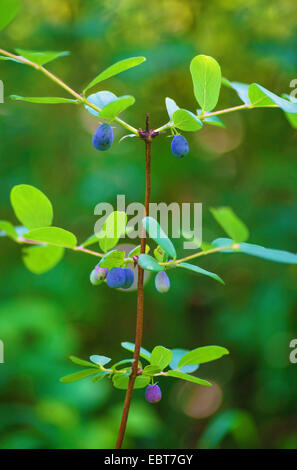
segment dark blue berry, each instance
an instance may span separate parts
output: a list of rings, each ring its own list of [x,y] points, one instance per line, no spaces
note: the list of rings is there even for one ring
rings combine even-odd
[[[126,268],[125,270],[124,268],[125,274],[125,282],[122,288],[127,289],[133,284],[134,280],[134,273],[132,269],[128,268]]]
[[[160,401],[162,397],[162,393],[160,387],[156,384],[152,385],[148,385],[145,392],[145,400],[151,403],[156,403]]]
[[[173,137],[171,144],[171,150],[174,156],[179,158],[183,157],[188,154],[189,150],[189,146],[187,140],[181,135],[177,135]]]
[[[163,271],[159,272],[158,272],[155,278],[155,283],[156,289],[161,293],[167,293],[170,287],[170,281],[168,275]]]
[[[102,123],[97,129],[93,137],[93,146],[98,150],[104,151],[110,148],[113,142],[113,131],[112,127],[108,124],[106,123]]]
[[[90,282],[94,285],[98,285],[102,283],[106,277],[108,273],[108,269],[106,268],[102,268],[97,265],[92,271],[90,275]]]
[[[109,287],[114,288],[118,288],[122,287],[125,283],[126,279],[125,269],[117,267],[113,267],[108,273],[106,278],[106,282]]]

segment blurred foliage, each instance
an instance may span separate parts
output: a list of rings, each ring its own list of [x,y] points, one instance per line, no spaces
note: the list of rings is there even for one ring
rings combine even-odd
[[[125,447],[187,448],[192,447],[297,447],[296,365],[289,364],[289,341],[296,336],[296,268],[244,257],[220,255],[200,264],[220,274],[226,282],[226,288],[210,280],[177,272],[171,278],[172,291],[163,297],[155,291],[152,277],[146,285],[144,346],[150,349],[157,344],[190,348],[207,344],[219,344],[228,348],[232,354],[220,362],[201,367],[201,373],[216,384],[206,391],[197,385],[160,381],[164,398],[157,407],[144,403],[144,390],[135,390]],[[49,65],[50,69],[79,91],[101,70],[115,61],[133,55],[145,55],[148,60],[143,65],[110,80],[103,85],[118,95],[133,93],[137,103],[125,113],[126,119],[137,127],[143,126],[146,112],[150,112],[153,127],[167,121],[164,99],[169,96],[182,106],[194,110],[195,104],[188,65],[194,54],[210,54],[220,62],[224,76],[231,80],[259,83],[277,93],[290,92],[289,83],[295,76],[297,61],[297,6],[293,1],[219,0],[208,2],[189,0],[153,0],[144,6],[139,0],[104,1],[82,0],[25,0],[21,13],[1,35],[1,47],[11,50],[15,48],[69,50],[72,54]],[[84,255],[68,253],[62,263],[51,272],[36,276],[27,271],[20,259],[20,248],[4,238],[1,242],[0,299],[0,337],[5,343],[5,364],[0,364],[0,448],[106,448],[114,446],[124,394],[105,383],[93,384],[89,379],[68,385],[59,383],[58,378],[76,369],[66,359],[71,353],[86,358],[90,354],[105,354],[117,360],[126,357],[120,347],[120,340],[133,341],[136,295],[91,286],[88,278],[95,262]],[[115,203],[117,194],[126,194],[126,202],[143,201],[144,167],[142,143],[128,139],[102,155],[92,149],[91,136],[97,120],[78,107],[58,105],[47,106],[9,101],[8,95],[15,93],[25,96],[56,96],[60,90],[37,72],[17,64],[2,62],[0,76],[5,86],[5,103],[0,106],[0,124],[1,218],[14,222],[9,204],[9,192],[13,185],[23,183],[35,185],[49,196],[55,208],[55,224],[68,228],[78,235],[81,241],[91,234],[96,219],[92,211],[99,201]],[[190,153],[182,162],[170,154],[168,139],[160,137],[154,146],[152,164],[152,201],[202,202],[204,206],[204,239],[209,240],[221,234],[208,210],[211,206],[230,205],[251,230],[251,242],[296,252],[296,131],[291,129],[281,111],[260,109],[226,116],[227,129],[207,128],[190,136]],[[237,95],[223,88],[218,107],[238,104]],[[124,132],[116,128],[117,141]]]

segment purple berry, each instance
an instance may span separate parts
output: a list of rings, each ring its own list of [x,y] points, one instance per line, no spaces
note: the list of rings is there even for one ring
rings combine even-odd
[[[189,146],[187,140],[181,135],[177,135],[173,137],[171,144],[171,150],[174,156],[179,158],[183,157],[188,154],[189,150]]]
[[[106,268],[102,268],[97,265],[92,271],[90,275],[90,282],[94,285],[98,285],[102,283],[106,277],[108,273],[108,269]]]
[[[125,274],[125,282],[123,286],[121,287],[124,289],[128,289],[133,284],[134,280],[134,273],[132,269],[128,268],[126,268],[125,270],[124,268]]]
[[[112,127],[108,124],[106,123],[102,123],[97,129],[93,137],[93,146],[98,150],[104,151],[110,148],[113,142],[113,131]]]
[[[160,387],[156,384],[152,384],[154,385],[148,385],[145,392],[145,400],[151,403],[156,403],[160,401],[162,397],[162,393]]]
[[[170,281],[168,275],[163,271],[159,272],[158,272],[155,278],[155,286],[159,293],[167,293],[170,288]]]
[[[119,288],[123,286],[125,284],[126,278],[125,270],[123,268],[115,267],[108,272],[106,279],[106,282],[109,287],[114,288]]]

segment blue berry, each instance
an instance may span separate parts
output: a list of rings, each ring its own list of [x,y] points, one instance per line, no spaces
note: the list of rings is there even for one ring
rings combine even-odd
[[[171,144],[171,150],[174,156],[179,158],[183,157],[188,154],[189,150],[189,146],[187,140],[181,135],[177,135],[173,137]]]
[[[154,385],[148,385],[145,392],[145,400],[151,403],[156,403],[160,401],[162,397],[162,393],[160,387],[156,384],[152,384]]]
[[[158,272],[155,278],[155,285],[157,290],[161,293],[167,293],[170,288],[170,281],[168,275],[163,271],[159,272]]]
[[[126,268],[125,270],[124,268],[125,274],[125,282],[122,288],[127,289],[133,284],[134,280],[134,273],[132,269],[128,268]]]
[[[110,148],[113,142],[113,131],[112,127],[108,124],[106,123],[102,123],[97,129],[93,137],[93,146],[98,150],[104,151]]]
[[[108,273],[108,269],[106,268],[102,268],[97,265],[92,271],[90,275],[90,282],[94,285],[98,285],[102,283],[106,277]]]
[[[119,288],[123,286],[125,284],[126,280],[126,276],[125,269],[117,267],[113,267],[108,273],[106,278],[106,282],[109,287],[114,288]]]

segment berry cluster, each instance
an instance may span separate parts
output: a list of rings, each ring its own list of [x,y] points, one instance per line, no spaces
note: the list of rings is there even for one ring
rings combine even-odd
[[[93,137],[93,146],[98,150],[103,151],[108,150],[111,146],[113,142],[114,138],[113,131],[112,127],[106,123],[102,123],[97,129]],[[189,146],[187,140],[181,135],[175,135],[172,140],[171,146],[171,150],[173,155],[178,158],[182,158],[189,153]]]
[[[133,284],[134,280],[134,274],[131,268],[125,268],[115,267],[109,270],[107,268],[103,268],[98,265],[91,271],[90,277],[90,282],[96,286],[102,284],[106,279],[106,284],[111,288],[117,288],[128,289]]]

